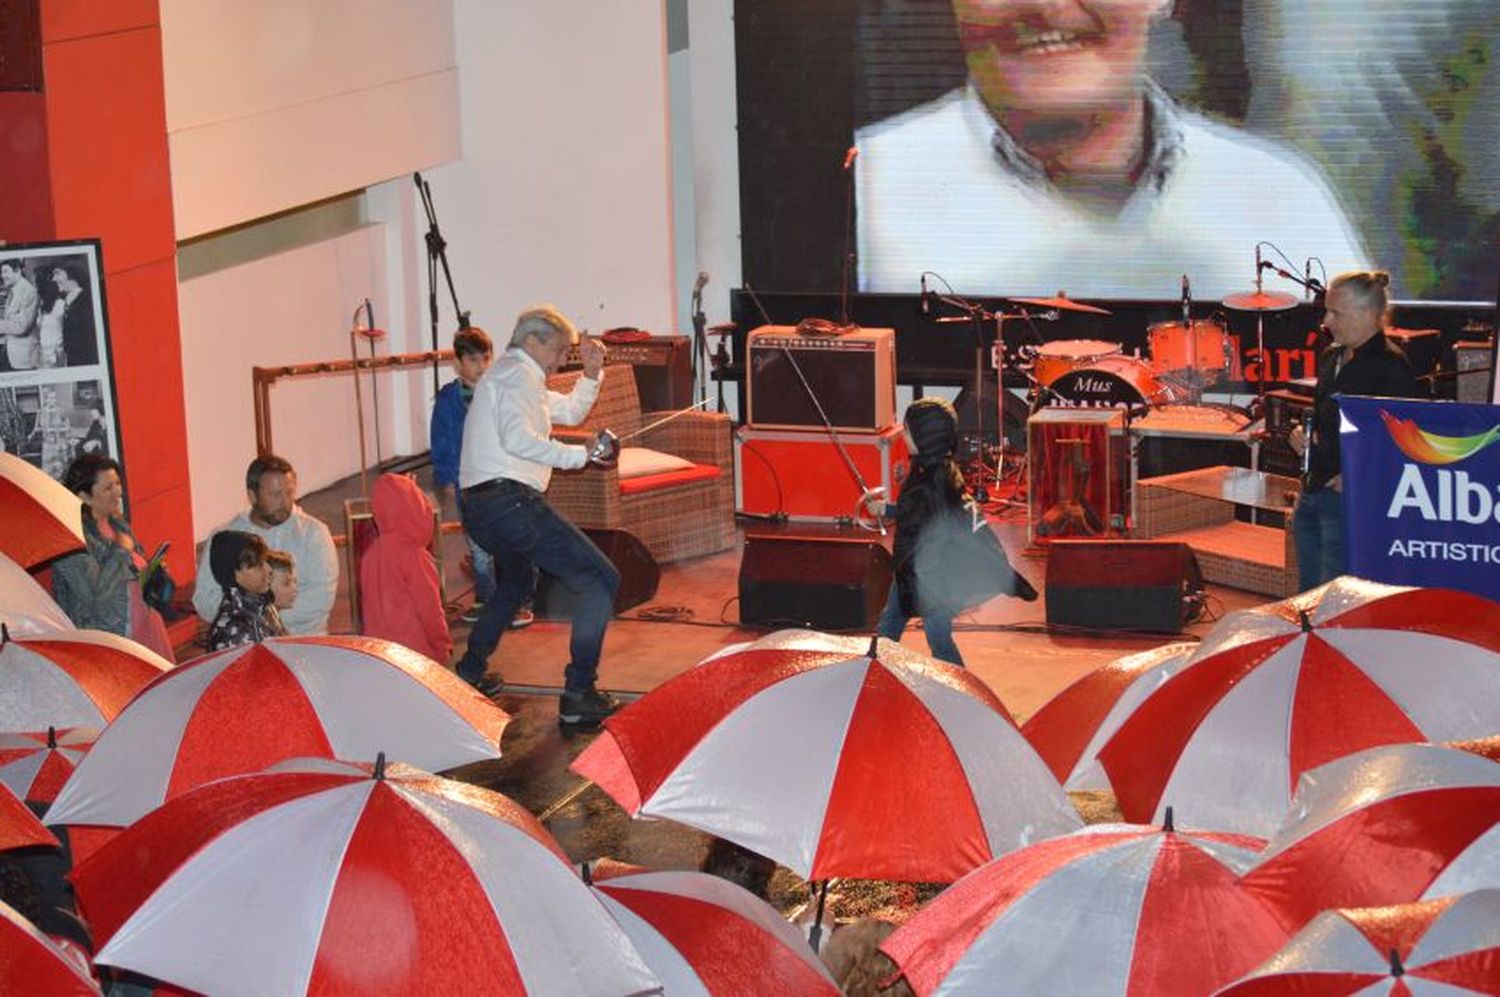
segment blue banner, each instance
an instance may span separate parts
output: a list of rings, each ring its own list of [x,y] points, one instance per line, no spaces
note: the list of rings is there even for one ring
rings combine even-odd
[[[1500,600],[1500,406],[1358,397],[1340,397],[1340,435],[1347,569],[1353,575],[1389,583],[1454,588]]]

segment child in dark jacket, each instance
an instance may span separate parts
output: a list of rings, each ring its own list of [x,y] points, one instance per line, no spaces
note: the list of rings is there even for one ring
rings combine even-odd
[[[956,414],[950,403],[939,397],[916,399],[905,411],[904,425],[913,465],[895,506],[894,581],[876,630],[880,636],[899,641],[911,617],[920,615],[932,656],[960,666],[964,665],[952,634],[954,616],[999,593],[1011,594],[1030,601],[1038,597],[1035,589],[1011,567],[982,513],[965,489],[962,473],[953,458],[958,439]]]
[[[219,609],[210,627],[207,642],[209,652],[249,643],[257,643],[278,632],[265,613],[270,604],[271,569],[267,559],[268,548],[261,537],[244,531],[224,530],[214,535],[210,542],[210,568],[223,593]]]

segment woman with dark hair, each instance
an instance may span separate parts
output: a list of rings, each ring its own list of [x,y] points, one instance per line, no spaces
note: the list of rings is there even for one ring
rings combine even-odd
[[[103,454],[86,453],[73,460],[62,480],[65,487],[80,498],[85,550],[59,558],[53,565],[52,582],[54,598],[77,627],[108,631],[136,640],[171,661],[171,643],[160,614],[145,604],[138,579],[148,559],[123,516],[123,489],[118,462]]]

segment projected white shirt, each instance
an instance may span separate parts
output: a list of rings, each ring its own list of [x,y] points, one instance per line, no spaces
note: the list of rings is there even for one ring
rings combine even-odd
[[[1359,239],[1317,168],[1286,147],[1184,110],[1156,90],[1151,95],[1153,150],[1135,190],[1119,208],[1105,212],[1080,206],[1059,191],[997,125],[977,93],[969,86],[856,132],[859,288],[876,292],[913,292],[924,269],[940,273],[958,292],[1042,296],[1064,289],[1076,297],[1174,298],[1184,272],[1191,277],[1194,295],[1203,300],[1253,288],[1255,243],[1270,240],[1296,261],[1319,256],[1330,274],[1369,266]],[[1269,286],[1298,291],[1268,273]]]

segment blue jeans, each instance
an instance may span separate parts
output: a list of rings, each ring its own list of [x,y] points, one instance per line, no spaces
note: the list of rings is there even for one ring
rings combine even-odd
[[[953,617],[939,612],[922,616],[922,626],[933,656],[961,667],[964,663],[953,638]],[[902,612],[898,595],[898,584],[892,583],[888,599],[877,624],[877,635],[899,642],[910,618]]]
[[[497,571],[496,591],[470,632],[467,648],[456,669],[459,675],[474,684],[484,675],[489,659],[517,611],[534,593],[537,569],[544,570],[579,596],[571,625],[570,660],[564,672],[565,691],[578,694],[593,688],[605,632],[614,611],[614,602],[620,580],[618,570],[583,533],[552,509],[542,494],[520,483],[506,480],[481,492],[460,494],[460,509],[465,530],[493,559]]]
[[[1328,582],[1345,573],[1344,521],[1341,492],[1330,488],[1302,492],[1293,514],[1292,529],[1298,565],[1300,591],[1305,591]]]
[[[495,593],[496,587],[494,561],[490,554],[477,544],[474,539],[466,534],[465,538],[470,556],[474,580],[474,602],[480,604],[488,603]]]

